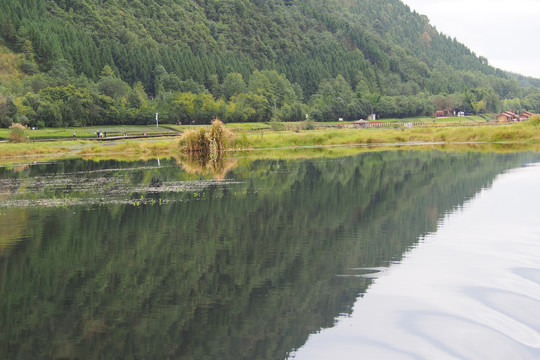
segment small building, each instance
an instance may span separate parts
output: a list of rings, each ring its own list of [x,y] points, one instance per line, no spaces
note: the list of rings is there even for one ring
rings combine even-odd
[[[368,121],[361,119],[353,122],[355,128],[365,128],[369,127],[370,123]]]
[[[450,117],[453,115],[453,111],[451,110],[445,109],[447,110],[439,110],[435,112],[435,115],[437,118]]]
[[[519,116],[519,120],[522,121],[528,120],[528,119],[534,115],[533,113],[526,111],[524,112],[522,112]]]
[[[509,111],[507,111],[497,115],[497,121],[500,122],[504,122],[517,121],[519,120],[519,116],[513,112]]]

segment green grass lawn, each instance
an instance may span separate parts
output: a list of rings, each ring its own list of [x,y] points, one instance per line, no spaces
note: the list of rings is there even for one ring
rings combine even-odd
[[[170,126],[166,125],[158,127],[154,126],[122,125],[120,126],[101,126],[74,128],[46,128],[35,130],[27,130],[27,135],[30,140],[53,139],[71,139],[74,131],[76,133],[76,137],[79,139],[97,138],[97,131],[107,132],[107,136],[136,135],[140,135],[144,133],[150,134],[163,133],[169,133],[174,134],[175,132]],[[0,129],[0,140],[7,140],[10,133],[10,129]]]
[[[489,116],[475,115],[474,116],[458,117],[447,117],[443,118],[427,117],[398,118],[393,118],[377,120],[379,122],[398,126],[407,123],[423,124],[427,126],[434,125],[457,125],[461,124],[465,125],[474,124],[487,123]],[[316,126],[329,127],[329,128],[343,126],[350,124],[352,121],[339,122],[335,121],[333,122],[319,122],[315,123]]]
[[[225,126],[230,129],[234,131],[250,131],[267,130],[271,129],[270,123],[266,122],[258,123],[248,122],[246,123],[226,123]],[[208,127],[211,125],[165,125],[169,128],[178,131],[182,131],[203,126]]]
[[[265,123],[237,123],[225,124],[226,126],[234,131],[235,130],[246,131],[267,130],[271,129],[271,125],[267,122],[263,122]]]

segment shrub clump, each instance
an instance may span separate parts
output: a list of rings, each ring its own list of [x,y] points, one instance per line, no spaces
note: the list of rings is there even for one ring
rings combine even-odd
[[[307,121],[303,122],[303,126],[305,130],[314,130],[316,128],[315,123],[313,120],[305,120]]]
[[[28,141],[27,140],[26,131],[27,127],[21,124],[17,123],[13,123],[10,127],[11,131],[10,130],[9,141],[14,142],[20,143]]]
[[[272,118],[272,119],[268,124],[273,131],[278,131],[283,130],[285,126],[281,122],[274,118]]]
[[[183,149],[185,152],[192,153],[205,152],[209,150],[209,140],[205,128],[198,128],[200,129],[186,130],[182,136],[181,142],[183,145]]]
[[[217,117],[213,122],[211,127],[209,130],[202,128],[186,131],[181,138],[181,145],[182,143],[184,152],[193,154],[195,153],[204,156],[208,155],[217,156],[222,151],[228,149],[233,137],[233,133],[228,129],[224,125]]]
[[[540,127],[540,115],[534,115],[528,120],[526,122],[527,125],[531,125],[535,127]]]
[[[297,132],[305,130],[312,130],[316,129],[315,122],[312,120],[306,120],[306,121],[291,123],[285,125],[285,126],[287,130]]]
[[[231,141],[233,137],[232,131],[226,128],[222,122],[217,118],[213,122],[208,135],[210,143],[211,150],[214,149],[214,151],[222,151],[228,149]]]

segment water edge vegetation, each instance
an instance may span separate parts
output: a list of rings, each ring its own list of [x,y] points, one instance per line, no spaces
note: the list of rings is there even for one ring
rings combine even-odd
[[[356,145],[381,146],[395,144],[403,145],[426,144],[487,143],[508,143],[519,142],[529,148],[540,143],[540,117],[537,116],[526,122],[518,124],[490,126],[469,126],[398,128],[366,129],[334,128],[318,128],[314,130],[282,130],[278,131],[268,128],[253,131],[245,130],[232,124],[227,126],[227,130],[234,129],[235,136],[229,145],[232,150],[245,150],[335,146]],[[145,158],[178,156],[181,140],[171,134],[162,138],[150,139],[140,139],[116,140],[109,142],[99,142],[87,140],[62,140],[42,142],[10,143],[0,143],[0,158],[3,163],[22,157],[62,157],[106,155],[118,158]]]

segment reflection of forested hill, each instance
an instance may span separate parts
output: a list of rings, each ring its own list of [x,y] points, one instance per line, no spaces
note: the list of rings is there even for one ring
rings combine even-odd
[[[0,353],[10,358],[146,358],[211,359],[281,359],[291,350],[303,344],[308,334],[332,325],[335,317],[348,312],[355,299],[370,284],[368,279],[336,276],[348,273],[350,268],[380,266],[397,259],[424,234],[435,230],[438,218],[490,184],[496,174],[526,162],[529,156],[521,154],[446,154],[434,152],[401,152],[395,151],[328,160],[276,161],[258,161],[234,170],[228,178],[234,180],[223,185],[214,184],[201,191],[169,193],[170,203],[159,205],[106,204],[57,208],[8,208],[11,217],[23,216],[21,241],[4,249],[0,259]],[[177,168],[171,167],[134,170],[141,183],[155,178],[173,180],[186,176]]]

